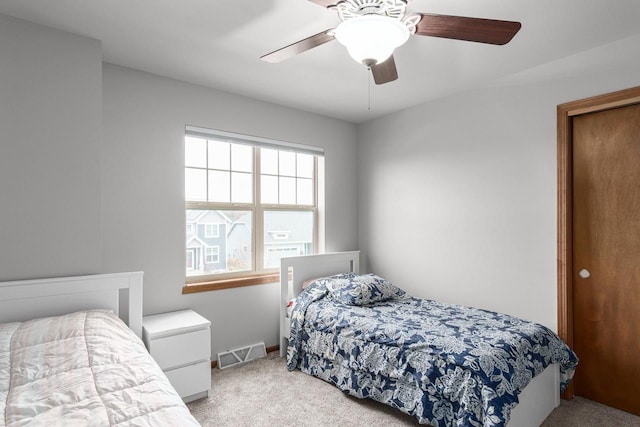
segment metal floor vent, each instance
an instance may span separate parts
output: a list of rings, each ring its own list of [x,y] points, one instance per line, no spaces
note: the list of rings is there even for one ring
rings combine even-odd
[[[218,366],[221,370],[235,365],[243,363],[266,356],[266,350],[264,342],[261,342],[241,348],[218,353]]]

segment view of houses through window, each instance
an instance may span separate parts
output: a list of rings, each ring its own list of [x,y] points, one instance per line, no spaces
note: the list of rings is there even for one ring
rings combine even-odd
[[[186,209],[187,228],[186,239],[186,266],[187,276],[202,275],[230,272],[250,271],[252,267],[252,211],[193,209]],[[207,236],[206,229],[214,225],[220,232],[214,236]]]
[[[205,138],[188,134],[185,139],[186,257],[186,275],[189,282],[255,274],[278,268],[282,257],[315,253],[317,210],[316,201],[316,160],[313,154],[254,146],[211,137]]]

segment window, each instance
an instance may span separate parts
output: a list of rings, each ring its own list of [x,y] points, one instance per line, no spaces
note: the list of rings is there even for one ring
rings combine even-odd
[[[204,233],[206,238],[215,238],[219,237],[219,224],[204,224],[205,228],[205,232]]]
[[[264,242],[265,246],[264,261],[265,268],[279,268],[280,264],[280,258],[288,256],[308,255],[314,253],[313,240],[313,235],[315,216],[312,211],[299,211],[286,209],[288,210],[266,210],[264,214]]]
[[[216,246],[212,247],[207,247],[205,251],[205,262],[209,264],[216,263],[220,262],[219,261],[219,250],[220,250],[219,246]]]
[[[318,244],[318,170],[322,165],[322,150],[318,148],[206,130],[201,128],[187,127],[185,139],[185,202],[187,231],[186,236],[186,285],[233,280],[277,273],[281,257],[316,253]]]

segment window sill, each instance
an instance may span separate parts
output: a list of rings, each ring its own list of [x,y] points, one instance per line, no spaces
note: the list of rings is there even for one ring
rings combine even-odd
[[[280,275],[277,271],[276,273],[268,273],[259,275],[242,277],[230,279],[225,279],[203,282],[185,284],[182,290],[182,294],[187,294],[211,291],[264,284],[275,283],[280,282]]]

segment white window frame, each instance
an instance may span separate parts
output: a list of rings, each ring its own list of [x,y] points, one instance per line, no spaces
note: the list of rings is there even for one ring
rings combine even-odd
[[[193,276],[185,276],[187,285],[264,275],[276,273],[278,268],[265,269],[264,264],[265,257],[264,230],[264,219],[265,211],[310,211],[314,213],[313,234],[313,252],[317,254],[320,246],[319,217],[318,207],[319,201],[319,157],[323,157],[324,149],[298,144],[270,140],[262,138],[235,134],[222,131],[214,131],[206,129],[187,126],[186,136],[220,140],[253,146],[253,187],[254,191],[252,203],[230,203],[185,201],[186,209],[220,210],[225,211],[231,210],[252,211],[252,236],[251,244],[253,248],[251,258],[252,269],[245,271]],[[269,204],[262,204],[260,196],[261,171],[260,148],[294,151],[298,153],[313,155],[313,205]]]
[[[286,240],[289,238],[289,234],[291,234],[287,231],[274,231],[269,233],[271,234],[271,235],[274,240]]]
[[[205,263],[208,264],[215,264],[219,263],[220,251],[220,247],[218,246],[211,246],[205,248]],[[215,253],[210,254],[208,250],[215,250]]]
[[[214,223],[204,223],[204,229],[205,227],[204,233],[204,237],[207,238],[216,238],[220,237],[220,224]],[[212,233],[207,232],[209,231],[208,227],[214,227],[211,229],[216,231]]]

